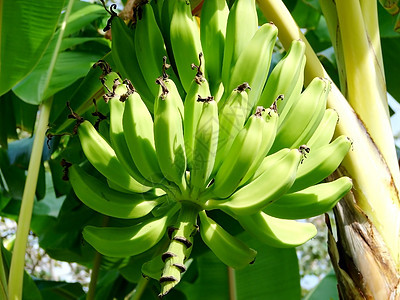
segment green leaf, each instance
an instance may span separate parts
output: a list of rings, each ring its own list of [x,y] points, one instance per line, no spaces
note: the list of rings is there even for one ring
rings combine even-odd
[[[101,5],[82,1],[75,1],[72,10],[72,12],[68,20],[67,27],[66,25],[64,36],[66,37],[76,32],[82,30],[86,26],[95,20],[99,18],[107,16],[107,13]]]
[[[49,43],[55,31],[64,2],[64,0],[53,0],[33,1],[27,0],[11,1],[7,0],[0,3],[0,95],[4,94],[29,73],[38,62]]]
[[[318,3],[318,1],[308,1],[302,0],[304,1],[298,1],[293,11],[292,10],[292,15],[295,20],[300,28],[315,29],[318,25],[321,14]]]
[[[393,16],[388,13],[382,6],[378,4],[378,10],[379,26],[380,36],[384,38],[395,37],[399,37],[400,33],[396,32],[395,32],[394,28],[396,21],[396,19],[397,15]]]
[[[259,300],[257,299],[279,300],[283,299],[288,300],[297,300],[301,298],[301,294],[300,279],[298,261],[295,248],[282,249],[266,246],[244,234],[240,236],[243,241],[258,252],[256,259],[253,265],[241,270],[236,270],[236,282],[238,299],[250,299]]]
[[[72,38],[67,38],[63,39],[60,50],[64,50],[80,45],[84,43],[91,42],[95,42],[109,47],[110,49],[111,45],[110,42],[107,40],[103,38],[97,37],[70,37]]]
[[[258,252],[255,262],[243,269],[233,271],[235,272],[237,300],[243,300],[250,299],[254,300],[273,299],[297,300],[301,298],[300,279],[298,263],[295,248],[287,249],[272,248],[260,243],[243,232],[238,237]],[[187,299],[192,300],[203,299],[214,300],[220,300],[229,299],[229,291],[228,268],[220,261],[215,256],[212,252],[206,252],[205,254],[198,256],[190,267],[187,272],[194,271],[190,269],[197,267],[198,272],[197,276],[191,276],[195,279],[190,281],[184,276],[177,288],[185,293]]]
[[[93,63],[97,61],[104,53],[77,52],[73,51],[66,51],[60,52],[60,50],[65,48],[66,44],[60,44],[60,33],[64,38],[80,30],[94,20],[104,15],[105,11],[98,5],[86,3],[82,5],[79,0],[73,7],[72,12],[68,18],[66,27],[64,31],[60,30],[56,32],[51,41],[49,46],[36,67],[26,78],[13,88],[13,91],[22,99],[28,103],[34,104],[38,104],[58,92],[70,85],[78,79],[84,76]],[[52,64],[56,58],[54,69]]]
[[[31,72],[29,76],[18,84],[13,90],[19,97],[28,103],[36,104],[60,91],[72,83],[79,78],[84,76],[89,68],[100,58],[98,55],[88,53],[72,52],[61,52],[58,57],[53,74],[50,80],[50,83],[47,89],[43,86],[43,81],[46,75],[46,71],[50,62],[52,54],[47,52],[36,68]]]
[[[318,284],[304,299],[305,300],[315,300],[324,299],[337,300],[339,299],[337,287],[337,280],[335,275],[333,271],[332,271],[326,275]]]

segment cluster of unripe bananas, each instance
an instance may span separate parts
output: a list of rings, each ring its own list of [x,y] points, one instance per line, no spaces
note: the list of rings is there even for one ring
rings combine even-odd
[[[337,168],[351,147],[351,142],[342,135],[331,141],[338,119],[336,112],[326,108],[326,100],[331,86],[326,79],[316,78],[303,90],[305,44],[294,40],[286,56],[268,74],[273,50],[277,36],[277,27],[269,22],[258,27],[255,1],[236,0],[230,10],[225,0],[204,0],[199,24],[192,14],[188,0],[159,1],[140,4],[136,21],[131,29],[112,12],[112,57],[118,73],[112,71],[104,61],[97,63],[103,70],[104,98],[110,107],[109,138],[103,137],[88,120],[78,119],[78,133],[86,158],[107,180],[108,186],[76,164],[69,167],[69,179],[76,194],[83,203],[102,214],[123,219],[140,219],[130,227],[103,227],[87,226],[83,232],[84,239],[103,255],[115,257],[126,257],[138,255],[156,247],[161,247],[150,264],[156,266],[155,271],[144,273],[159,280],[163,296],[179,282],[193,246],[193,237],[199,231],[201,238],[222,262],[234,268],[242,268],[255,260],[256,252],[209,217],[207,211],[220,210],[238,221],[245,231],[266,244],[276,247],[296,247],[316,235],[315,225],[295,220],[316,216],[331,209],[352,187],[351,179],[343,177],[331,182],[321,182]]]

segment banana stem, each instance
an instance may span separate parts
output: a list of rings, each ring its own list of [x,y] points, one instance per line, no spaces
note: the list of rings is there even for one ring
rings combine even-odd
[[[378,14],[377,5],[378,5],[376,0],[360,0],[360,4],[361,8],[368,40],[368,42],[372,45],[376,59],[375,63],[376,71],[380,73],[383,77],[383,80],[385,80],[385,75],[383,71],[384,69],[382,53],[380,38],[379,27]]]
[[[231,267],[228,266],[227,269],[228,273],[229,291],[229,299],[232,300],[237,300],[236,282],[235,270]]]
[[[190,255],[192,249],[193,237],[197,230],[197,219],[200,208],[192,202],[181,201],[181,209],[176,223],[178,227],[172,228],[171,241],[167,250],[163,255],[163,259],[165,262],[165,266],[160,281],[162,287],[160,295],[161,297],[167,294],[175,285],[179,283],[181,277],[181,273],[185,271],[184,262]]]
[[[24,268],[26,247],[30,226],[34,201],[34,197],[37,184],[38,176],[46,133],[53,98],[52,97],[41,103],[39,110],[39,118],[37,126],[35,130],[33,145],[23,194],[21,204],[16,235],[9,276],[9,283],[8,287],[9,291],[9,299],[12,300],[22,299],[22,292]]]
[[[351,105],[360,117],[372,138],[386,161],[394,176],[397,184],[400,179],[394,171],[394,167],[398,169],[397,157],[395,151],[395,147],[390,122],[386,94],[386,88],[383,73],[383,67],[376,63],[380,61],[380,55],[376,55],[374,48],[369,42],[366,28],[359,0],[343,1],[345,0],[337,0],[336,4],[339,22],[341,29],[342,44],[345,62],[347,85],[347,95],[345,95]],[[375,40],[380,37],[374,33],[372,44],[379,44]],[[380,53],[380,46],[376,45],[377,49]],[[367,17],[375,14],[369,12]],[[369,7],[371,4],[366,3]]]
[[[333,46],[337,64],[340,86],[342,94],[347,94],[346,73],[344,61],[344,56],[343,49],[341,43],[342,43],[340,33],[340,28],[338,22],[338,18],[336,10],[336,5],[334,0],[320,0],[319,2],[324,16],[326,20],[327,25],[331,41]]]

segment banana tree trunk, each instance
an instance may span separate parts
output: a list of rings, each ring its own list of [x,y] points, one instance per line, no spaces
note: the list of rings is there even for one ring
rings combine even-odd
[[[337,276],[339,293],[342,299],[399,299],[400,241],[399,169],[388,115],[379,37],[376,19],[376,1],[362,0],[337,1],[321,0],[321,7],[330,5],[331,17],[326,17],[329,27],[329,21],[334,23],[332,32],[336,34],[332,39],[338,57],[339,69],[344,70],[341,80],[344,84],[342,89],[345,97],[335,85],[328,99],[328,106],[338,111],[339,119],[336,134],[343,134],[349,137],[353,143],[352,149],[333,178],[343,174],[351,177],[353,181],[353,190],[334,208],[337,230],[337,241],[331,229],[329,233],[328,244],[332,262]],[[285,6],[281,0],[259,0],[258,4],[266,18],[277,25],[281,42],[287,50],[293,39],[301,39],[307,43],[307,62],[305,74],[305,84],[309,83],[313,77],[329,77]],[[362,25],[352,26],[351,20]],[[354,43],[356,36],[359,43]],[[348,44],[353,41],[353,48]]]

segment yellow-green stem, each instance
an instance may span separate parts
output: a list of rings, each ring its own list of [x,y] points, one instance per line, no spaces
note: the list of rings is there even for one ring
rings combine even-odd
[[[8,299],[7,280],[4,263],[2,252],[3,247],[1,238],[0,240],[0,285],[1,283],[0,290],[0,299]]]
[[[91,271],[91,275],[90,280],[88,292],[86,296],[86,300],[91,300],[95,299],[95,294],[96,288],[99,272],[102,256],[99,252],[96,252],[95,254],[93,266]]]
[[[37,126],[35,130],[33,145],[23,194],[22,198],[14,247],[11,263],[9,278],[9,283],[8,287],[9,291],[9,300],[17,300],[22,299],[22,292],[24,268],[26,245],[30,228],[35,193],[38,177],[39,170],[45,138],[46,131],[48,126],[49,117],[52,104],[52,97],[40,104],[39,114],[39,118]]]
[[[149,279],[142,276],[137,284],[130,300],[139,300],[143,294],[149,281]]]
[[[346,98],[357,113],[386,161],[389,168],[392,170],[398,166],[397,160],[388,111],[386,92],[386,88],[383,75],[383,69],[379,67],[378,61],[380,56],[375,55],[375,50],[369,42],[360,4],[359,0],[337,0],[336,4],[342,41],[346,72],[347,86],[347,93]],[[400,178],[395,177],[396,183],[400,182]],[[398,175],[392,172],[393,176]]]
[[[99,252],[96,251],[91,272],[91,276],[89,286],[88,292],[86,296],[86,300],[91,300],[95,299],[95,294],[98,278],[99,273],[101,264],[102,256]],[[108,216],[104,216],[103,218],[102,227],[106,227],[107,226],[109,221],[109,217]]]
[[[227,269],[228,273],[229,291],[229,299],[232,300],[237,300],[236,282],[235,270],[232,268],[228,266]]]
[[[374,50],[375,55],[377,59],[375,61],[375,67],[379,73],[379,75],[382,75],[383,83],[385,82],[385,78],[382,53],[380,38],[377,5],[378,5],[376,0],[360,0],[360,4],[367,34],[368,41],[372,46]]]
[[[191,202],[182,201],[179,215],[171,234],[171,241],[166,252],[162,256],[168,254],[164,260],[165,264],[162,275],[160,279],[161,287],[161,291],[160,296],[164,296],[180,281],[181,275],[185,268],[184,265],[185,260],[189,258],[192,249],[193,237],[197,230],[197,219],[200,208],[195,203]]]
[[[340,33],[340,28],[338,23],[338,19],[336,9],[336,5],[334,0],[320,0],[319,3],[324,16],[326,20],[327,25],[331,41],[333,46],[337,64],[340,86],[341,91],[344,95],[347,94],[346,72],[345,67],[344,61],[344,57],[341,38]]]

